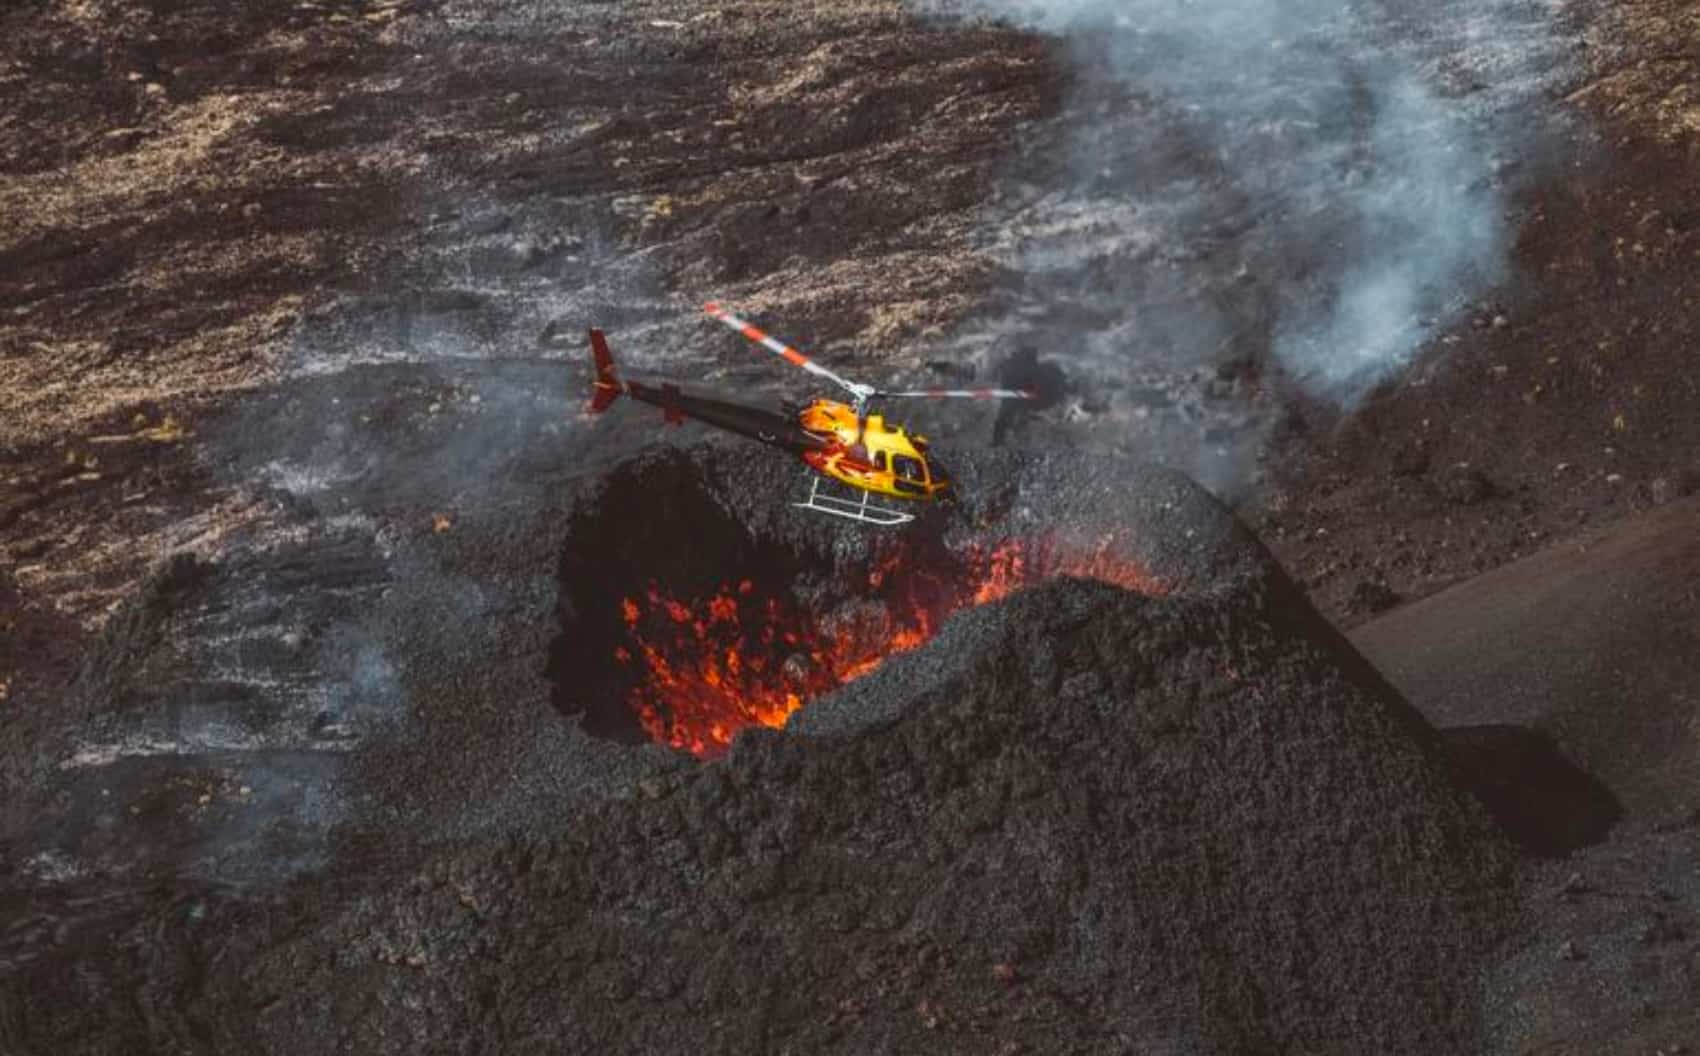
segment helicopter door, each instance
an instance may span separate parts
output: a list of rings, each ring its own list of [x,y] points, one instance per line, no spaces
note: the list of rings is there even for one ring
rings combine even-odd
[[[896,477],[894,483],[897,489],[902,492],[919,493],[925,492],[927,483],[926,465],[920,460],[896,453],[891,459],[891,465]]]

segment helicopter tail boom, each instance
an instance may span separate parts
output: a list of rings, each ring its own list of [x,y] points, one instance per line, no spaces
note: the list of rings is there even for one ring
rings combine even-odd
[[[617,374],[608,341],[599,329],[590,329],[589,334],[595,371],[592,395],[588,410],[595,415],[605,411],[622,395],[662,409],[665,423],[676,426],[692,420],[798,454],[821,447],[822,440],[801,427],[792,415],[685,392],[677,384],[664,380],[652,382],[623,379]]]

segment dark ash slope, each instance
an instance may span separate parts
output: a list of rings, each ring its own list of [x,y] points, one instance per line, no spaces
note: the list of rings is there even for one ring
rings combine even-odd
[[[1471,973],[1505,921],[1510,854],[1479,808],[1453,788],[1444,764],[1407,728],[1401,706],[1345,673],[1332,649],[1292,629],[1310,621],[1263,594],[1152,599],[1066,579],[958,617],[938,640],[830,701],[812,736],[766,733],[741,740],[726,762],[646,778],[629,795],[569,809],[528,836],[482,840],[400,876],[376,866],[340,897],[316,882],[265,919],[213,901],[210,917],[191,923],[162,909],[173,935],[151,959],[155,991],[172,994],[170,1015],[129,1025],[125,1047],[268,1052],[879,1052],[1466,1053],[1478,1051]],[[73,1033],[64,989],[12,1005],[28,1044]],[[862,694],[901,694],[900,717],[871,728],[834,720]]]

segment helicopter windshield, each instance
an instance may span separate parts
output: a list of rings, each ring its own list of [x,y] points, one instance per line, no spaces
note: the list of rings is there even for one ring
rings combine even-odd
[[[926,473],[924,464],[919,460],[898,454],[892,456],[891,463],[893,470],[898,477],[911,482],[919,484],[926,482]]]

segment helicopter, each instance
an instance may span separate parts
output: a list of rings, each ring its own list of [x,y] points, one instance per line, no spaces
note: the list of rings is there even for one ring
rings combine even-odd
[[[949,500],[952,483],[937,459],[930,455],[927,438],[890,423],[869,409],[876,398],[962,398],[982,400],[1032,400],[1035,392],[1001,388],[888,390],[846,379],[714,302],[709,302],[702,311],[783,360],[848,391],[849,402],[818,397],[799,407],[782,412],[684,392],[673,382],[648,383],[620,378],[605,334],[597,328],[588,331],[596,374],[588,411],[600,415],[622,395],[660,407],[668,424],[681,424],[688,418],[794,453],[805,464],[810,481],[808,497],[793,506],[870,525],[892,527],[912,522],[914,514],[883,501],[893,499],[908,503]],[[857,496],[852,499],[823,490],[822,483],[842,485]]]

